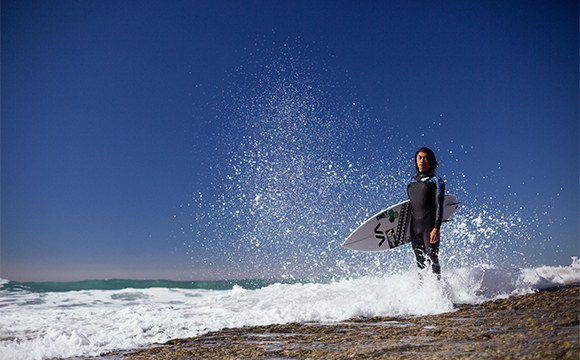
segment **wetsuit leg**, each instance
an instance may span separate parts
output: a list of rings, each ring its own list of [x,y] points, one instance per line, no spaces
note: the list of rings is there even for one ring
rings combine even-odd
[[[411,223],[411,239],[412,247],[414,251],[416,259],[417,266],[421,269],[425,269],[425,259],[426,251],[422,234],[417,234],[415,227]],[[413,219],[413,223],[418,220]]]
[[[434,274],[440,274],[440,268],[438,256],[439,242],[435,243],[430,243],[430,234],[434,227],[435,216],[433,212],[420,219],[412,218],[411,231],[412,229],[412,246],[415,253],[417,265],[422,269],[424,269],[426,265],[425,263],[428,258],[431,263]]]

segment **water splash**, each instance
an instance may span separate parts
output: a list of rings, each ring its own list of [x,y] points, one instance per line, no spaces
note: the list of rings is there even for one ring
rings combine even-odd
[[[409,245],[384,253],[357,253],[340,248],[340,244],[362,221],[388,205],[406,199],[405,184],[412,171],[412,155],[405,151],[403,136],[369,118],[363,106],[340,84],[333,83],[332,57],[316,46],[303,44],[298,40],[277,47],[261,46],[246,53],[247,62],[234,70],[230,77],[229,88],[217,102],[216,115],[223,125],[216,151],[222,155],[210,168],[212,180],[209,188],[198,191],[176,217],[181,224],[180,231],[194,268],[204,265],[228,278],[252,277],[277,278],[362,273],[393,273],[415,266]],[[525,245],[527,224],[519,215],[497,205],[479,201],[462,186],[461,172],[453,169],[454,178],[446,179],[449,192],[455,193],[465,204],[456,214],[454,222],[444,225],[441,256],[444,267],[494,263],[512,256],[507,242],[517,241]]]

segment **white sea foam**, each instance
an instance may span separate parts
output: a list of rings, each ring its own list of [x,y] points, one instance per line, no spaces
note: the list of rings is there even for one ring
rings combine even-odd
[[[428,274],[419,275],[415,269],[390,275],[347,278],[330,282],[318,282],[287,284],[277,283],[255,290],[248,290],[236,285],[230,290],[178,289],[161,288],[56,292],[43,292],[24,290],[4,290],[7,281],[0,281],[0,359],[47,359],[55,357],[93,356],[119,349],[132,349],[166,341],[173,338],[190,337],[221,328],[294,322],[315,322],[330,323],[357,317],[384,316],[416,316],[453,311],[453,304],[466,303],[476,304],[486,300],[527,293],[549,286],[580,284],[580,261],[574,257],[572,265],[564,267],[542,267],[534,269],[501,269],[488,267],[446,269],[442,281],[438,281]]]

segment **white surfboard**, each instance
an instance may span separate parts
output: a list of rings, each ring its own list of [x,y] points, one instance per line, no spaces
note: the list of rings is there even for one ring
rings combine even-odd
[[[345,241],[342,246],[352,250],[370,252],[387,250],[411,242],[410,224],[409,199],[382,211],[370,218],[357,228]],[[456,196],[451,194],[445,195],[443,210],[443,221],[447,221],[452,215],[458,207]]]

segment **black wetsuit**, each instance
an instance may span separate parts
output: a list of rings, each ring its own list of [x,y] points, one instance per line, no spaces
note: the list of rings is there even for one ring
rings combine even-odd
[[[428,172],[420,172],[410,180],[407,186],[408,199],[410,199],[411,221],[411,232],[412,246],[415,253],[417,264],[421,269],[425,268],[425,262],[428,257],[432,265],[432,269],[435,274],[440,274],[440,268],[438,256],[439,245],[440,241],[433,243],[430,242],[430,237],[431,231],[435,228],[439,229],[442,222],[445,187],[443,180],[438,176]]]

